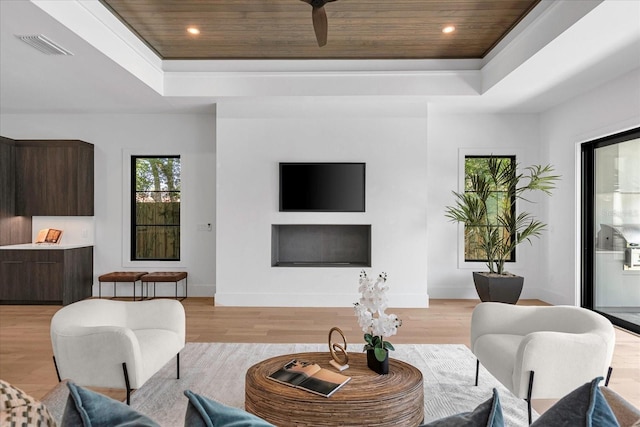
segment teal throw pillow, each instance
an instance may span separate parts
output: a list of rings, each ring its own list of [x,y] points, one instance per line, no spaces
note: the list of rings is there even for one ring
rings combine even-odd
[[[127,426],[146,427],[160,427],[158,424],[146,416],[132,409],[128,405],[100,394],[78,386],[72,382],[67,382],[70,392],[61,423],[61,427],[75,427],[79,426],[88,427],[123,427]]]
[[[231,407],[199,395],[189,390],[185,390],[183,394],[189,398],[189,405],[184,420],[185,427],[199,427],[203,426],[210,427],[275,427],[261,418],[240,409]]]
[[[579,387],[561,399],[539,417],[530,427],[586,426],[587,427],[619,427],[617,420],[605,398],[598,386],[599,382],[604,378],[600,377]]]
[[[274,426],[258,417],[238,408],[230,407],[210,399],[201,396],[189,390],[185,390],[184,393],[189,400],[189,402],[185,416],[185,427],[199,427],[203,426],[210,427],[274,427]]]
[[[472,411],[451,416],[436,420],[420,427],[504,427],[504,421],[497,389],[494,388],[492,397],[478,406]]]

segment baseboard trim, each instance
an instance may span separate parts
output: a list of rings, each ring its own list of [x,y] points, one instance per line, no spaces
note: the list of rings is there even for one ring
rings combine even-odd
[[[241,293],[216,293],[215,296],[216,305],[227,306],[268,307],[352,307],[354,303],[359,300],[359,294],[291,294],[257,293],[253,294]],[[402,294],[400,295],[389,295],[389,307],[404,308],[428,308],[429,304],[429,294]]]

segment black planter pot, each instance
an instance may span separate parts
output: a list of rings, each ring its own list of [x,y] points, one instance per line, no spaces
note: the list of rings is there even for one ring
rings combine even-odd
[[[513,304],[517,303],[522,291],[524,281],[524,277],[513,275],[492,275],[488,273],[480,272],[473,272],[473,277],[476,290],[482,302],[499,302]]]
[[[388,374],[389,370],[389,353],[386,349],[386,356],[383,362],[379,362],[375,355],[374,350],[367,350],[367,364],[368,368],[379,374]]]

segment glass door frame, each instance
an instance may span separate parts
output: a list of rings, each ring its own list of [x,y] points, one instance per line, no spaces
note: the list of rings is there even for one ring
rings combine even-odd
[[[596,149],[624,142],[630,140],[640,138],[640,128],[636,128],[581,144],[581,243],[582,247],[581,254],[581,306],[596,312],[606,317],[614,324],[640,335],[640,326],[607,313],[595,309],[594,305],[595,285],[594,270],[596,237],[594,228],[595,212],[594,204],[596,192],[595,181],[595,153]]]

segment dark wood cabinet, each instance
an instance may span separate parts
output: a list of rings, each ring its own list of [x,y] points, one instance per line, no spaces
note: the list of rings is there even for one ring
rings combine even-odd
[[[94,216],[94,148],[92,144],[77,140],[20,140],[16,142],[15,158],[16,202],[15,215],[40,216]]]
[[[15,188],[15,163],[16,141],[4,137],[0,137],[0,245],[7,245],[31,242],[31,228],[32,222],[31,217],[15,216],[15,201],[16,197]]]
[[[93,246],[67,249],[28,249],[22,250],[14,249],[0,250],[0,304],[61,304],[66,305],[90,297],[92,292],[93,274]]]
[[[15,141],[0,136],[0,219],[8,218],[14,216],[15,208]],[[5,236],[4,228],[1,228],[2,236],[0,236],[0,245],[10,243],[3,243]],[[10,230],[7,228],[7,232]]]

